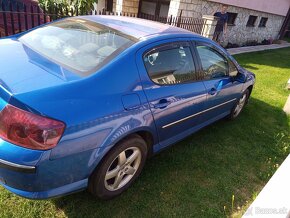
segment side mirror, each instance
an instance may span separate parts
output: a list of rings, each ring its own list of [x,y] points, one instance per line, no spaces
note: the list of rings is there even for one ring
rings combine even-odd
[[[245,83],[247,80],[247,78],[245,74],[243,73],[238,72],[236,76],[234,77],[232,77],[234,81],[237,81],[241,83]]]

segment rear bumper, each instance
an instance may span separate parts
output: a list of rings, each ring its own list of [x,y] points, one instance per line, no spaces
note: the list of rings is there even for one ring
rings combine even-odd
[[[8,169],[16,172],[25,173],[31,174],[32,173],[36,173],[36,167],[32,166],[23,165],[19,164],[17,164],[7,161],[0,159],[0,168]]]
[[[57,187],[50,187],[46,182],[42,180],[41,176],[42,172],[39,172],[39,167],[41,170],[41,166],[31,166],[15,163],[1,159],[0,160],[0,185],[17,195],[30,199],[44,199],[56,197],[65,195],[80,191],[86,189],[88,183],[88,179],[85,179],[74,182],[68,184],[64,184]],[[56,182],[59,179],[55,178]]]
[[[88,179],[85,179],[68,184],[58,187],[43,191],[34,191],[35,187],[39,187],[38,183],[41,183],[41,179],[39,182],[39,174],[37,171],[37,167],[18,164],[7,161],[0,159],[0,185],[19,196],[30,199],[46,199],[65,195],[80,191],[86,189],[88,183]],[[14,180],[17,182],[10,182]],[[19,183],[16,181],[20,181]],[[33,183],[35,180],[35,184]]]
[[[94,166],[87,165],[90,159],[91,159],[92,151],[83,152],[53,160],[49,160],[50,151],[39,151],[27,149],[19,146],[14,145],[1,139],[0,140],[0,185],[12,192],[20,196],[31,199],[45,199],[68,194],[86,189],[88,184],[88,178]]]
[[[1,177],[0,178],[0,185],[2,186],[13,193],[14,193],[22,197],[30,199],[46,199],[56,197],[58,197],[74,193],[80,191],[85,190],[88,184],[88,179],[86,179],[73,183],[65,185],[64,186],[53,189],[47,191],[35,192],[25,191],[13,188],[3,183],[2,184]]]

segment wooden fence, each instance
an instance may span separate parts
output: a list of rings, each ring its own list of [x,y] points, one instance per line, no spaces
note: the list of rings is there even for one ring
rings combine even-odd
[[[176,17],[171,16],[167,17],[161,17],[144,14],[140,13],[136,14],[128,13],[120,13],[101,11],[96,11],[90,10],[83,13],[80,12],[76,9],[65,7],[61,7],[57,5],[48,9],[49,10],[42,9],[36,4],[28,5],[20,3],[12,4],[11,1],[6,1],[6,5],[4,0],[0,0],[0,37],[12,35],[22,32],[51,21],[66,17],[82,15],[110,15],[121,16],[136,17],[144,19],[151,20],[175,26],[186,29],[193,32],[201,34],[206,24],[206,19],[200,19],[184,17],[180,16]]]
[[[25,31],[43,24],[65,17],[74,16],[78,16],[79,14],[78,9],[74,10],[73,8],[63,8],[57,5],[55,7],[51,7],[47,10],[45,9],[41,9],[37,3],[27,5],[27,4],[16,2],[0,0],[0,37],[12,35]]]

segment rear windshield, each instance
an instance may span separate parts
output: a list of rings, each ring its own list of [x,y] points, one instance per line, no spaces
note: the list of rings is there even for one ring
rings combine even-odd
[[[25,45],[31,49],[52,61],[74,72],[83,77],[91,74],[123,51],[134,43],[136,39],[105,26],[87,20],[81,19],[70,18],[50,24],[32,31],[20,37],[19,40]]]

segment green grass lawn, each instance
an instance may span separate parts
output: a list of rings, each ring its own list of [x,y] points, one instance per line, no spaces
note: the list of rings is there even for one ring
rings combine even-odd
[[[289,93],[285,88],[286,83],[290,76],[290,48],[256,53],[237,55],[236,59],[245,67],[256,74],[257,81],[249,104],[238,119],[234,121],[222,120],[196,133],[150,159],[147,163],[141,176],[129,190],[119,197],[110,201],[102,201],[92,198],[87,192],[83,192],[68,196],[55,199],[40,201],[32,201],[18,197],[0,187],[0,217],[135,217],[169,217],[173,216],[194,217],[220,217],[241,216],[245,210],[257,195],[285,158],[290,151],[289,138],[289,130],[290,118],[286,116],[282,109]]]

